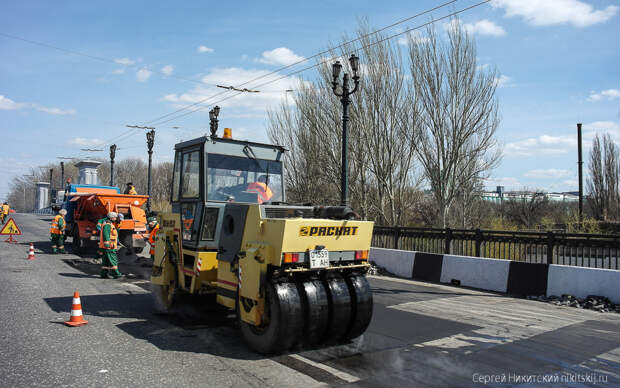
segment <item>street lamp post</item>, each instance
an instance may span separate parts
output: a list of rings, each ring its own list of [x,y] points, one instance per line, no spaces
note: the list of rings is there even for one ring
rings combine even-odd
[[[211,110],[209,112],[211,137],[216,137],[218,126],[218,124],[219,120],[217,119],[219,115],[220,110],[220,106],[216,106]]]
[[[351,55],[349,61],[353,74],[354,88],[349,91],[349,74],[344,72],[341,92],[336,91],[339,85],[339,75],[343,65],[337,60],[332,66],[333,78],[332,85],[332,89],[335,95],[340,98],[343,107],[342,126],[342,155],[341,178],[341,206],[349,206],[348,195],[348,176],[347,153],[348,148],[347,141],[347,124],[349,120],[348,110],[348,106],[350,102],[349,96],[357,91],[360,78],[357,73],[359,69],[359,59],[356,55]]]
[[[152,179],[152,175],[151,171],[152,165],[152,157],[155,135],[155,129],[150,129],[152,130],[146,133],[148,150],[149,159],[148,164],[148,181],[147,192],[148,196],[147,203],[147,209],[148,213],[151,213],[151,199]]]
[[[110,146],[110,186],[114,186],[114,163],[116,148],[117,148],[116,144],[114,144]]]

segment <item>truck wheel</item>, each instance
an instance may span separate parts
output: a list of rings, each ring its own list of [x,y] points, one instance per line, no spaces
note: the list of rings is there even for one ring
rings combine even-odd
[[[345,338],[350,326],[351,318],[351,297],[350,292],[345,280],[338,274],[330,274],[324,281],[328,296],[329,306],[329,323],[325,340],[326,343],[332,343],[339,342]]]
[[[309,345],[318,345],[323,338],[326,332],[329,322],[329,305],[327,292],[322,282],[318,280],[311,280],[299,284],[299,291],[301,295],[302,306],[304,313],[304,342]]]
[[[155,300],[155,307],[158,312],[165,313],[171,313],[176,305],[178,298],[176,290],[176,286],[174,282],[172,282],[167,285],[159,285],[151,284],[152,290],[152,294]]]
[[[364,275],[355,275],[353,276],[347,276],[345,279],[351,295],[351,304],[352,310],[350,327],[346,336],[347,339],[353,339],[358,337],[363,334],[369,325],[372,318],[373,308],[373,302],[372,293],[368,281]]]
[[[294,283],[286,283],[274,284],[270,282],[266,285],[265,294],[265,310],[263,316],[263,324],[258,327],[242,321],[238,313],[238,318],[242,334],[249,347],[260,354],[270,354],[283,352],[296,344],[303,329],[303,317],[299,292]]]
[[[79,235],[79,226],[75,225],[72,232],[72,247],[73,253],[82,256],[85,252],[86,248],[84,239],[80,238]]]

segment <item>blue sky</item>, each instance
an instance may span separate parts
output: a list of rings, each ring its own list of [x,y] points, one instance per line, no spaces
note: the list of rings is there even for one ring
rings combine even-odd
[[[373,28],[379,28],[438,5],[443,1],[357,1],[274,2],[185,2],[109,1],[95,5],[76,1],[57,2],[41,1],[4,2],[0,8],[0,129],[3,151],[0,155],[0,200],[5,198],[11,176],[25,174],[32,168],[55,160],[60,156],[88,156],[80,148],[106,148],[106,152],[91,155],[106,157],[110,141],[118,143],[117,159],[134,156],[146,157],[145,135],[138,130],[128,133],[125,124],[143,124],[221,91],[212,84],[236,85],[323,50],[329,42],[337,42],[343,33],[353,34],[360,18],[366,18]],[[497,136],[504,146],[504,159],[486,186],[505,185],[509,189],[528,187],[555,191],[576,190],[576,122],[584,123],[584,149],[588,150],[594,132],[608,132],[620,144],[620,0],[496,0],[459,15],[462,23],[477,39],[480,66],[495,66],[501,74],[498,92],[502,121]],[[294,88],[298,78],[288,77],[261,89],[261,93],[241,95],[218,103],[222,108],[220,127],[232,127],[235,137],[266,141],[266,109],[282,102],[286,89]],[[173,144],[207,132],[209,108],[157,126],[155,160],[171,160]],[[5,37],[1,33],[98,57],[94,59]],[[431,14],[436,18],[477,2],[462,0]],[[392,34],[428,21],[428,16],[391,29]],[[309,70],[300,76],[310,80],[315,74]]]

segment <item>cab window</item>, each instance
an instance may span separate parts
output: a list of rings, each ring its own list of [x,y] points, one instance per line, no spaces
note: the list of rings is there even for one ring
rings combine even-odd
[[[180,178],[181,176],[180,172],[181,170],[181,153],[177,152],[175,159],[173,176],[172,191],[172,201],[178,201],[179,197]]]
[[[188,152],[183,154],[183,162],[182,167],[183,171],[182,176],[182,183],[181,198],[198,198],[200,193],[200,153],[197,149],[196,151]]]

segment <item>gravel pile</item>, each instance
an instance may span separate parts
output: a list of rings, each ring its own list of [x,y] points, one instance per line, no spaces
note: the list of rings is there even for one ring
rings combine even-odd
[[[613,312],[620,313],[620,304],[618,305],[611,302],[607,297],[594,295],[590,295],[585,298],[578,298],[572,295],[564,294],[560,297],[556,296],[551,296],[547,297],[543,296],[536,297],[534,296],[528,297],[528,299],[551,303],[555,305],[573,307],[584,309],[588,309],[600,312]]]

